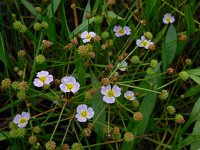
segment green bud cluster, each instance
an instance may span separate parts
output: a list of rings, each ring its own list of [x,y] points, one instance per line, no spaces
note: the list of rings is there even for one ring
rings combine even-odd
[[[186,81],[189,77],[188,73],[186,71],[182,71],[179,73],[179,77],[183,80]]]
[[[162,90],[159,96],[160,99],[162,100],[166,100],[168,98],[169,94],[170,93],[166,90]]]

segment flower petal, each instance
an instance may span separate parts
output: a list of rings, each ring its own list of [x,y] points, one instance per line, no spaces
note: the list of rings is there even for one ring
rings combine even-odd
[[[53,76],[52,75],[48,75],[46,78],[46,81],[43,83],[47,84],[51,84],[49,83],[53,82]]]
[[[39,78],[35,78],[33,84],[35,84],[33,85],[37,87],[41,87],[45,84],[38,79]]]
[[[116,85],[114,85],[112,89],[113,91],[114,89],[114,97],[119,97],[121,94],[121,88],[120,88]]]
[[[96,33],[94,32],[89,32],[89,35],[92,37],[96,36]]]
[[[111,104],[115,102],[115,98],[113,97],[104,96],[103,98],[103,102],[104,101],[109,104]]]
[[[109,86],[102,86],[101,89],[101,93],[104,95],[106,95],[108,90],[112,89],[111,88],[111,85],[107,85]]]
[[[16,124],[18,124],[20,119],[22,116],[19,114],[17,114],[14,118],[13,122]]]
[[[81,85],[77,82],[75,83],[74,84],[74,88],[70,90],[74,93],[77,92],[79,90],[80,86]]]
[[[40,78],[38,77],[45,76],[45,77],[50,73],[48,71],[41,71],[37,73],[37,77]]]
[[[27,112],[22,112],[21,116],[26,118],[27,120],[27,122],[30,118],[30,114]]]
[[[88,33],[88,31],[84,31],[81,35],[82,40],[83,39],[87,37],[86,36]]]
[[[82,104],[78,106],[77,109],[77,113],[81,113],[83,111],[87,110],[87,105],[83,104]]]
[[[90,119],[94,116],[94,112],[92,108],[91,107],[87,109],[88,113],[88,114],[87,118]]]
[[[18,126],[20,128],[24,128],[28,123],[29,122],[25,122],[22,124],[19,123]]]
[[[91,42],[90,41],[90,39],[83,39],[83,43]]]

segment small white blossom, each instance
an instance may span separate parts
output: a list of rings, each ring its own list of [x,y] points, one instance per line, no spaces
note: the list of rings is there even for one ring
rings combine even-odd
[[[163,18],[163,23],[166,24],[173,23],[175,20],[174,16],[170,15],[172,14],[166,13]]]
[[[50,72],[46,71],[41,71],[37,73],[37,78],[35,78],[33,84],[37,87],[41,87],[45,84],[50,84],[53,80],[53,76],[48,73]]]
[[[65,92],[73,92],[74,93],[78,91],[80,87],[80,85],[77,81],[76,83],[76,79],[72,76],[68,76],[70,77],[66,76],[62,78],[61,81],[60,88],[63,92],[67,93]]]
[[[136,99],[134,92],[130,91],[126,91],[128,92],[124,93],[124,97],[127,99],[132,101]]]
[[[117,68],[121,71],[125,71],[127,69],[128,63],[125,61],[122,62],[117,64]]]
[[[113,32],[114,31],[115,32],[115,36],[118,37],[125,35],[130,35],[131,33],[131,31],[129,27],[128,26],[124,26],[123,28],[120,26],[114,26]]]
[[[95,34],[97,33],[93,32],[84,31],[81,35],[82,40],[83,38],[83,43],[85,43],[90,42],[91,38],[92,38],[97,35]]]
[[[92,108],[91,107],[87,108],[87,105],[83,104],[82,104],[78,106],[76,112],[77,110],[77,114],[75,116],[79,122],[85,122],[88,120],[86,119],[90,119],[94,116],[94,112]]]
[[[109,86],[102,86],[101,91],[101,92],[104,96],[103,97],[103,101],[105,101],[105,102],[110,104],[115,102],[115,98],[120,96],[121,94],[121,89],[116,85],[113,86],[113,88],[111,88],[111,85],[107,85]]]
[[[14,121],[15,125],[16,123],[19,128],[24,128],[28,123],[29,118],[30,120],[30,114],[27,112],[22,112],[22,114],[17,114],[14,118],[13,123]]]
[[[153,46],[153,42],[150,41],[152,40],[147,40],[144,35],[143,37],[142,35],[141,39],[136,40],[136,45],[140,47],[145,47],[143,48],[148,49],[149,45],[151,45],[152,44]]]

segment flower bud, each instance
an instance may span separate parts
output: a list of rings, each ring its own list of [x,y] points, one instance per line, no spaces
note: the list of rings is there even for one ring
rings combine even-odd
[[[127,131],[124,135],[124,140],[127,142],[132,142],[134,138],[134,135],[132,133],[128,132]]]
[[[44,47],[44,48],[49,49],[53,43],[47,40],[43,40],[42,43]]]
[[[109,37],[109,32],[105,31],[101,34],[101,38],[106,39]]]
[[[83,128],[83,135],[86,137],[90,137],[91,133],[91,130],[89,128],[85,128],[84,130]]]
[[[46,29],[48,28],[48,23],[45,21],[44,20],[41,24],[41,28],[42,27]]]
[[[63,144],[61,150],[70,150],[70,146],[67,144]]]
[[[112,131],[114,133],[112,134],[116,134],[120,133],[120,128],[115,126]]]
[[[190,59],[186,59],[185,62],[186,65],[189,66],[192,64],[192,60]]]
[[[24,25],[23,24],[19,30],[20,33],[25,33],[27,31],[27,27]]]
[[[168,98],[169,94],[170,93],[166,90],[162,90],[159,96],[160,99],[162,100],[166,100]]]
[[[92,17],[92,13],[90,12],[89,11],[86,15],[86,19],[90,19]]]
[[[35,57],[35,62],[38,64],[42,64],[46,62],[46,57],[45,59],[44,55],[41,54]]]
[[[147,22],[146,20],[140,20],[140,23],[145,26],[146,26]]]
[[[148,47],[148,49],[152,51],[156,49],[156,48],[154,44],[150,44]]]
[[[95,35],[93,38],[94,42],[97,42],[101,40],[101,37],[99,35]]]
[[[187,38],[188,37],[184,34],[181,34],[179,38],[179,41],[185,41]]]
[[[174,114],[176,111],[174,107],[174,106],[171,105],[167,107],[167,110],[170,115]]]
[[[39,126],[35,126],[33,129],[33,132],[37,134],[38,134],[42,131],[41,130]]]
[[[88,54],[91,59],[94,59],[96,55],[95,54],[94,52],[89,52],[89,54]]]
[[[185,122],[184,118],[181,114],[177,114],[175,117],[175,122],[179,124],[184,124]]]
[[[111,83],[110,82],[109,78],[103,78],[101,81],[101,82],[103,86],[107,86]]]
[[[12,69],[16,72],[20,71],[19,70],[19,67],[16,66]]]
[[[151,59],[150,65],[153,69],[154,68],[157,66],[158,62],[157,60],[153,59],[152,61]]]
[[[37,13],[41,13],[42,9],[39,7],[35,7],[36,14]]]
[[[29,139],[29,143],[31,144],[35,144],[37,141],[37,137],[33,135],[34,136],[30,136]]]
[[[149,67],[148,67],[146,71],[147,75],[154,75],[155,73],[153,68]]]
[[[18,85],[19,90],[22,90],[27,91],[29,87],[28,83],[26,81],[23,81],[19,82],[19,87]]]
[[[133,55],[135,56],[132,56],[131,61],[133,64],[139,64],[140,62],[140,60],[138,56],[137,55]]]
[[[6,89],[7,89],[11,86],[11,82],[12,83],[10,79],[7,78],[1,81],[1,88],[5,90]]]
[[[114,68],[113,64],[109,63],[106,68],[106,69],[110,71]]]
[[[152,33],[150,32],[145,32],[144,35],[147,39],[151,40],[153,37]]]
[[[116,1],[114,0],[108,0],[108,4],[112,6],[113,5],[114,5]]]
[[[13,24],[13,28],[17,30],[18,30],[24,25],[19,21],[15,21]]]
[[[183,80],[186,81],[189,77],[188,73],[186,71],[182,71],[179,73],[179,77]]]
[[[56,148],[56,143],[53,141],[48,141],[45,145],[46,150],[55,150]]]
[[[83,146],[79,143],[73,143],[71,147],[71,150],[82,150],[83,148]]]
[[[19,50],[17,54],[18,56],[18,57],[22,58],[26,55],[26,51],[24,50]]]
[[[174,69],[173,68],[169,68],[167,69],[168,75],[172,75],[174,73]]]
[[[137,121],[141,121],[143,118],[143,116],[141,112],[135,112],[133,115],[134,120]]]
[[[141,103],[137,100],[135,100],[132,102],[133,108],[137,109],[138,107],[139,109],[140,104]]]

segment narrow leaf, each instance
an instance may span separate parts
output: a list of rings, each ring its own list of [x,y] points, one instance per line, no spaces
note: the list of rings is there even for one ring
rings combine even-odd
[[[195,82],[200,85],[200,77],[190,74],[189,73],[189,77]]]
[[[195,68],[197,69],[193,69],[187,70],[188,73],[194,75],[200,76],[200,68]]]
[[[54,15],[57,10],[59,5],[61,1],[62,0],[51,0],[51,2],[47,8],[47,16],[51,19]]]

